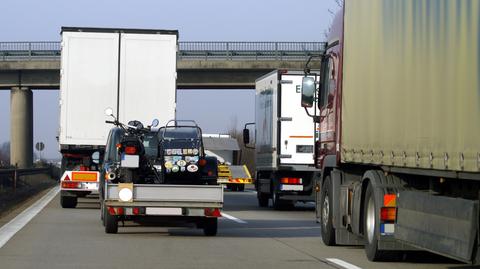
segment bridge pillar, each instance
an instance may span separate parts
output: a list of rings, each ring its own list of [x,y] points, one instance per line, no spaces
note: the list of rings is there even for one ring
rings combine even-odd
[[[10,99],[11,113],[10,162],[13,165],[17,164],[21,168],[28,168],[33,166],[33,93],[29,88],[23,87],[13,87],[11,90],[11,101]]]

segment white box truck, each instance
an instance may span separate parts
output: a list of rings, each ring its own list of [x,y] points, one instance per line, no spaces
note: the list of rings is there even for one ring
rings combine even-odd
[[[178,31],[165,30],[113,29],[97,28],[81,28],[63,27],[61,44],[60,117],[59,143],[62,156],[62,166],[63,174],[60,181],[62,207],[69,208],[77,206],[77,197],[98,191],[99,177],[99,163],[102,157],[111,125],[105,123],[106,117],[104,112],[106,108],[112,108],[116,117],[121,121],[138,120],[144,123],[150,123],[154,117],[160,120],[160,124],[164,124],[175,117],[176,83],[176,54],[178,46]]]
[[[314,201],[314,179],[319,170],[314,167],[314,145],[315,139],[311,131],[314,126],[311,119],[299,105],[301,101],[301,85],[304,72],[299,70],[276,70],[256,80],[255,137],[255,160],[256,164],[255,179],[259,207],[267,207],[270,199],[272,199],[274,209],[281,209],[293,206],[296,201]],[[247,145],[251,145],[249,131],[247,124],[244,134],[244,141]]]

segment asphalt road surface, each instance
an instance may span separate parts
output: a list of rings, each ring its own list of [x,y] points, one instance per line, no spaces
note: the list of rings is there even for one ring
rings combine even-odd
[[[362,247],[327,247],[321,242],[319,225],[314,221],[314,204],[298,204],[294,211],[275,211],[271,208],[265,209],[257,207],[256,194],[251,188],[244,192],[225,192],[225,216],[219,220],[219,229],[217,237],[204,237],[202,230],[191,227],[146,227],[127,222],[123,228],[120,223],[119,234],[106,234],[100,220],[99,206],[96,197],[81,198],[77,209],[61,209],[58,194],[49,202],[45,201],[46,207],[38,207],[39,213],[22,228],[7,241],[3,238],[5,231],[13,228],[0,228],[0,246],[3,239],[6,243],[0,249],[0,268],[169,268],[291,268],[295,269],[310,268],[470,268],[466,265],[425,252],[406,255],[402,261],[374,263],[367,261]],[[7,216],[0,220],[2,226],[14,216]]]

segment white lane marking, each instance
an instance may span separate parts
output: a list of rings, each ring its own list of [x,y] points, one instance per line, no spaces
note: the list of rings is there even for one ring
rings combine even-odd
[[[339,259],[333,258],[326,258],[327,261],[335,264],[347,269],[361,269],[361,268],[357,266],[344,261]]]
[[[246,224],[247,222],[242,220],[235,217],[222,212],[221,215],[226,218],[241,224]]]
[[[45,195],[32,205],[26,209],[6,224],[0,228],[0,249],[19,231],[29,222],[57,195],[60,190],[59,185],[51,190]]]

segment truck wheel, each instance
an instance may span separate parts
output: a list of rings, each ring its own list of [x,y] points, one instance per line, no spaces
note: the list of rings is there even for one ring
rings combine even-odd
[[[332,199],[331,180],[330,176],[327,176],[321,190],[320,203],[320,216],[321,232],[322,240],[326,246],[331,246],[335,245],[335,230],[333,227],[333,215],[332,204],[333,206]]]
[[[237,186],[237,190],[241,192],[243,192],[245,188],[245,185],[241,184]]]
[[[268,195],[267,195],[263,193],[257,192],[257,196],[259,207],[268,207],[269,202],[269,198]]]
[[[218,226],[218,222],[217,218],[205,218],[204,220],[203,227],[204,235],[207,236],[214,236],[217,234]]]
[[[272,200],[273,208],[276,210],[283,210],[288,208],[292,208],[294,206],[294,202],[280,199],[279,195],[277,190],[274,190],[272,196]]]
[[[106,207],[104,205],[103,210],[104,216],[105,232],[108,233],[117,233],[118,231],[118,222],[117,217],[110,214],[109,213]]]
[[[369,183],[365,194],[364,207],[363,211],[364,219],[363,226],[364,228],[365,250],[367,257],[370,261],[377,261],[383,258],[384,255],[384,251],[378,251],[378,245],[379,229],[377,220],[379,219],[377,215],[378,209],[375,203],[374,193],[372,185]]]
[[[60,200],[60,201],[62,208],[75,208],[77,205],[77,197],[73,196],[69,196],[63,195],[61,193]]]

